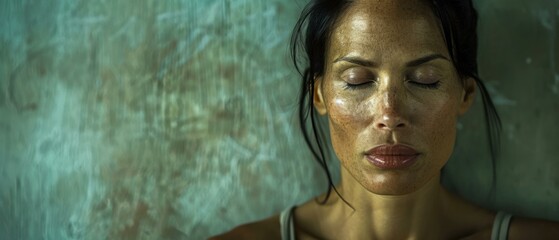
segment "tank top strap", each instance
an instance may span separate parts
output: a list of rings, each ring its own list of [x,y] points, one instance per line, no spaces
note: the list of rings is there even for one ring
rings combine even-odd
[[[281,239],[284,240],[295,240],[295,234],[293,220],[292,213],[293,215],[293,210],[296,206],[292,206],[280,212],[280,223]]]
[[[512,216],[513,215],[505,212],[499,211],[497,214],[493,223],[491,238],[491,240],[504,240],[508,239],[508,232]]]

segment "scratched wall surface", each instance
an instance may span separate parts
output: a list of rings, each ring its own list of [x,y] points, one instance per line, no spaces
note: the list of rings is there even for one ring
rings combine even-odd
[[[2,0],[0,8],[0,239],[201,239],[227,230],[236,225],[271,215],[290,205],[302,202],[324,190],[324,177],[303,144],[295,116],[298,79],[288,60],[289,33],[304,2],[293,0],[235,0],[100,1],[70,0],[38,1]],[[487,198],[491,176],[479,101],[469,115],[460,120],[457,149],[447,168],[445,182],[451,189],[482,205],[521,214],[559,220],[559,147],[559,130],[556,126],[559,115],[559,7],[553,1],[477,1],[480,12],[480,71],[495,99],[504,123],[502,159],[498,162],[498,181],[495,199]]]

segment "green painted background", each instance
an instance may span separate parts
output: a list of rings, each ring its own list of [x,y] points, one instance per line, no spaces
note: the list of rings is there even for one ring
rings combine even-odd
[[[288,59],[288,36],[305,1],[287,0],[210,0],[110,1],[60,0],[46,1],[2,0],[0,4],[0,239],[202,239],[242,223],[269,216],[292,204],[299,203],[325,190],[324,177],[304,146],[295,115],[299,80]],[[480,70],[494,97],[503,119],[503,154],[498,164],[498,183],[494,201],[489,196],[491,173],[479,100],[469,115],[460,120],[456,151],[448,166],[445,184],[465,197],[487,207],[530,216],[559,220],[559,15],[559,4],[555,1],[490,0],[477,2],[480,14]]]

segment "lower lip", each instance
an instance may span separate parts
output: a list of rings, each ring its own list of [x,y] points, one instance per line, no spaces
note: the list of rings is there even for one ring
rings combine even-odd
[[[367,160],[374,165],[379,168],[388,170],[393,169],[403,169],[413,165],[416,161],[419,154],[414,155],[366,155]]]

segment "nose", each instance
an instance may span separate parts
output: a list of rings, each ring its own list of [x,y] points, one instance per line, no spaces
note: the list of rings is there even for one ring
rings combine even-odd
[[[379,120],[375,123],[375,127],[378,129],[383,130],[393,131],[400,128],[404,128],[408,124],[405,124],[401,117],[385,114],[386,115],[382,115],[380,120]]]
[[[408,123],[405,116],[403,114],[405,97],[403,93],[399,93],[398,89],[392,88],[391,89],[387,89],[381,93],[380,99],[378,99],[377,106],[377,111],[376,118],[374,122],[374,127],[380,130],[393,131],[398,129],[407,127]]]

